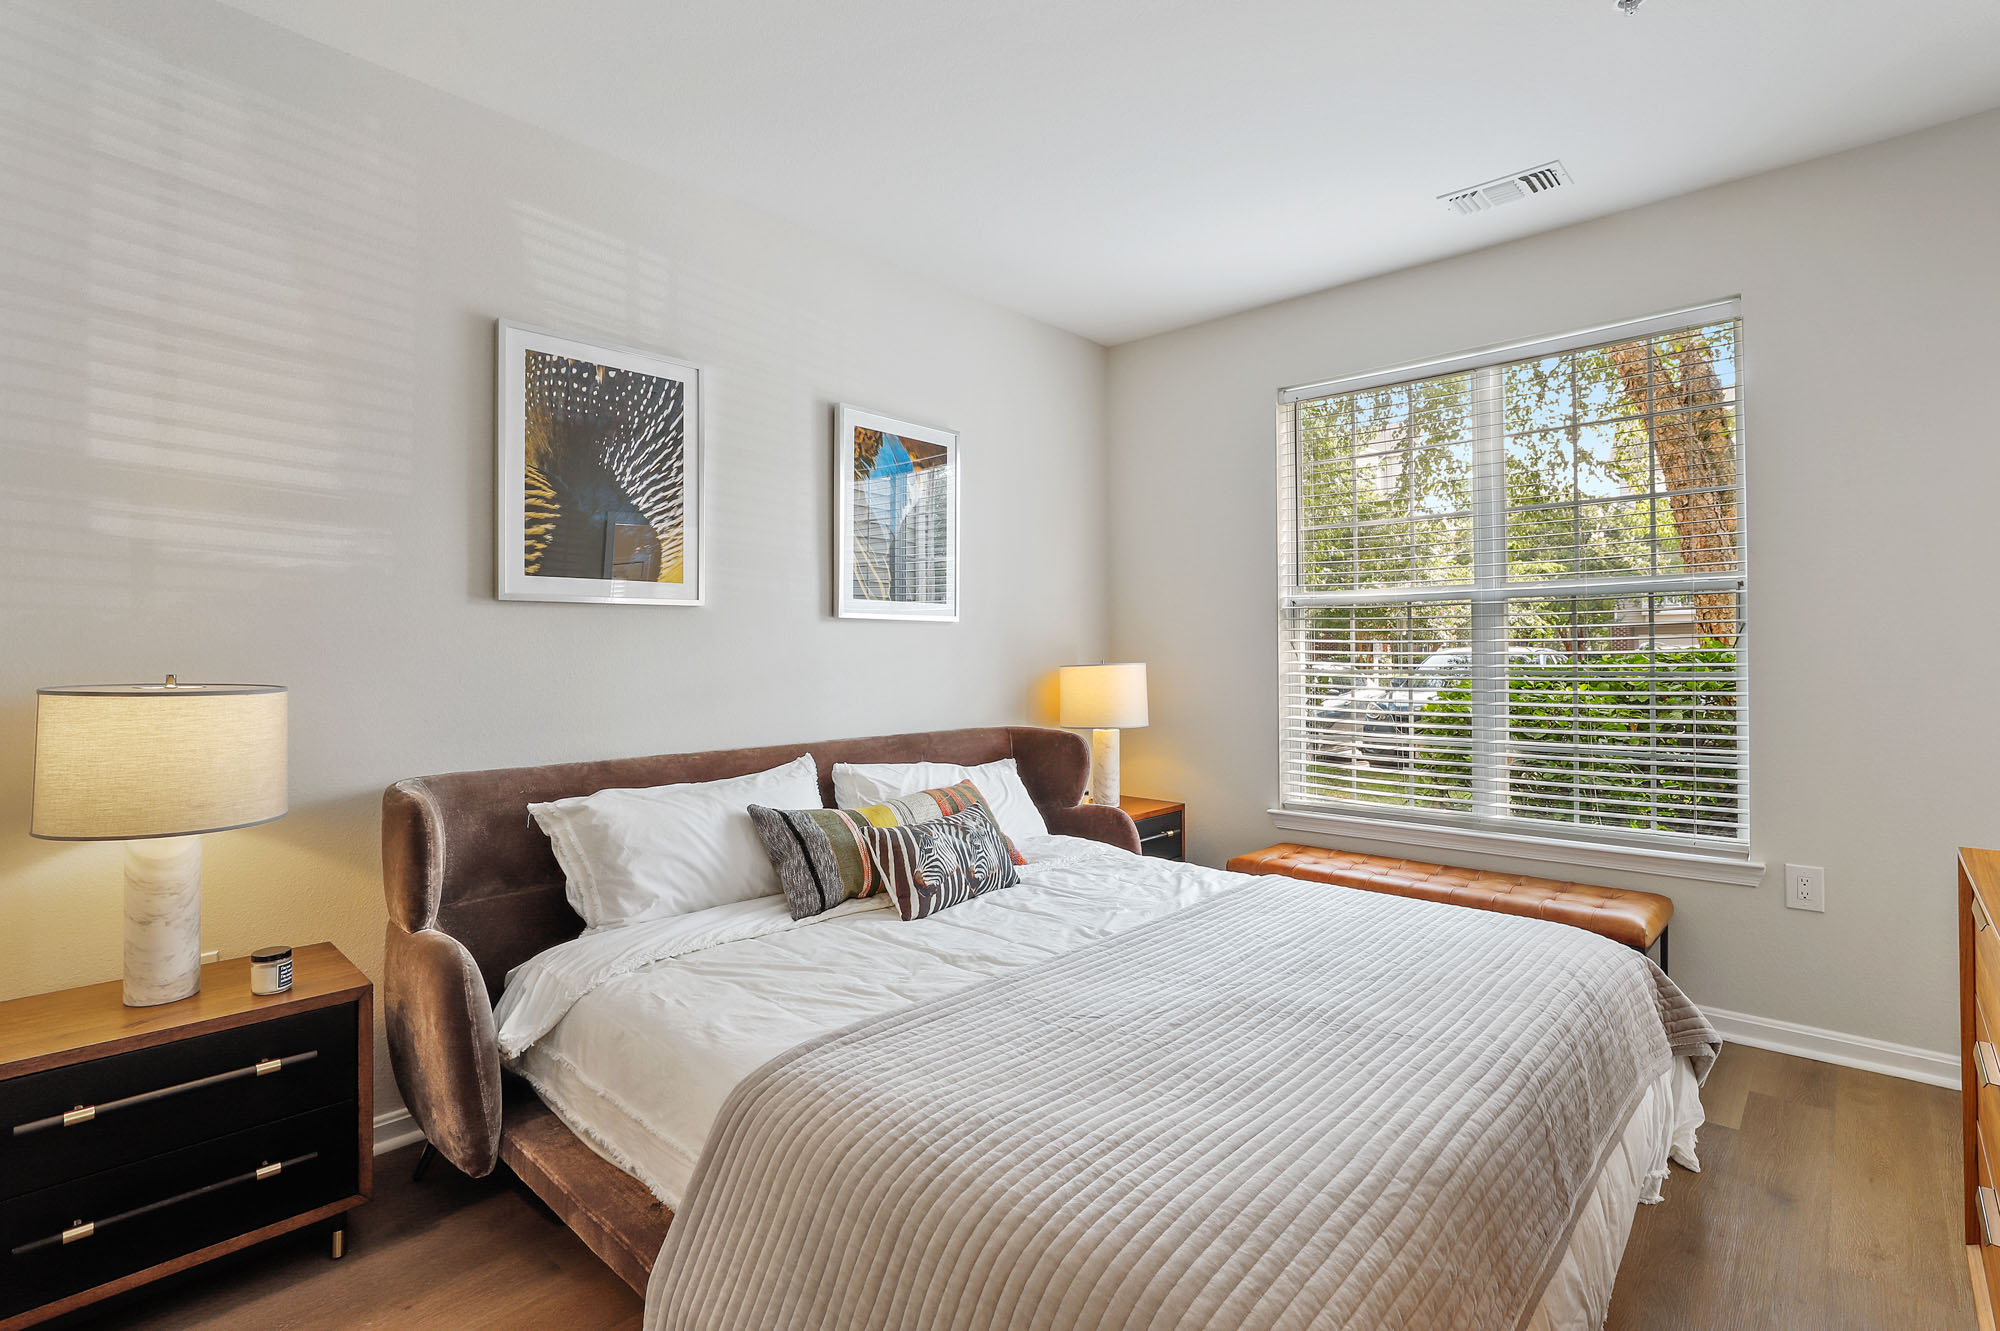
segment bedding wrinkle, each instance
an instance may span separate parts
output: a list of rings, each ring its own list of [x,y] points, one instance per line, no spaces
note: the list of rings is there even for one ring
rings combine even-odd
[[[1032,862],[1021,868],[1022,886],[978,897],[938,916],[904,923],[881,894],[844,903],[822,915],[794,921],[778,895],[592,933],[546,951],[514,970],[495,1013],[502,1053],[569,1122],[589,1119],[592,1097],[649,1111],[581,1134],[594,1146],[616,1143],[617,1163],[675,1208],[717,1111],[730,1088],[766,1060],[807,1039],[969,986],[1004,971],[1054,957],[1249,881],[1207,870],[1107,892],[1102,874],[1134,863],[1130,853],[1073,837],[1032,837],[1022,843]],[[687,1153],[654,1149],[647,1132],[671,1142],[697,1144]],[[586,1086],[571,1069],[596,1070]]]

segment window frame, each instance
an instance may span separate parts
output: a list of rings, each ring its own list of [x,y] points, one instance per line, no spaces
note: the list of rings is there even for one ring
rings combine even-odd
[[[1732,298],[1554,336],[1284,389],[1278,393],[1279,586],[1277,659],[1278,803],[1270,812],[1277,827],[1549,862],[1723,882],[1755,883],[1765,867],[1751,859],[1749,607],[1749,541],[1740,299]],[[1506,685],[1489,673],[1476,680],[1472,702],[1474,745],[1471,800],[1465,810],[1427,809],[1340,799],[1298,799],[1294,779],[1300,728],[1289,702],[1300,681],[1294,660],[1295,611],[1328,605],[1405,604],[1421,600],[1470,601],[1469,651],[1490,656],[1508,651],[1507,606],[1510,599],[1724,591],[1736,593],[1743,609],[1736,683],[1737,835],[1733,837],[1606,827],[1521,816],[1505,810]],[[1734,411],[1737,568],[1729,572],[1507,582],[1504,536],[1507,518],[1504,427],[1467,440],[1474,453],[1472,529],[1473,581],[1446,589],[1414,588],[1385,596],[1378,588],[1307,592],[1302,405],[1315,400],[1457,374],[1473,375],[1472,393],[1498,393],[1505,366],[1723,321],[1737,324]],[[1482,448],[1500,455],[1483,468],[1476,460]],[[1499,420],[1497,396],[1490,419]]]

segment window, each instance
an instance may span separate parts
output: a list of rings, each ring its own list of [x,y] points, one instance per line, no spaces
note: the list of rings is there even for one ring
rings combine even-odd
[[[1280,398],[1281,604],[1281,797],[1285,808],[1730,856],[1747,851],[1745,592],[1739,316],[1733,303],[1482,356],[1287,391]]]

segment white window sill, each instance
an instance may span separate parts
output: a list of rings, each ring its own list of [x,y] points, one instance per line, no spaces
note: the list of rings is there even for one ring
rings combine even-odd
[[[1744,855],[1714,854],[1582,842],[1333,812],[1274,809],[1268,811],[1280,830],[1492,856],[1575,870],[1593,869],[1640,874],[1681,881],[1753,886],[1760,882],[1767,866]]]

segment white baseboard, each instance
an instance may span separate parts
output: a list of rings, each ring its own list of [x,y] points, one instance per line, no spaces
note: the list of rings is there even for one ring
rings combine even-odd
[[[1726,1041],[1954,1089],[1960,1087],[1960,1059],[1955,1055],[1702,1005],[1702,1010]]]
[[[400,1108],[376,1115],[373,1126],[374,1154],[378,1156],[423,1141],[423,1132],[406,1108]]]

